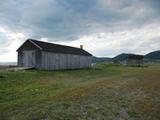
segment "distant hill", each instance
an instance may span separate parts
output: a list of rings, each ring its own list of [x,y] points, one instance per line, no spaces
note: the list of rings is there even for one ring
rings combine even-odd
[[[160,50],[156,51],[154,51],[147,54],[146,54],[144,58],[146,59],[153,60],[160,60]]]
[[[101,62],[108,62],[112,60],[112,58],[106,57],[95,57],[95,55],[92,59],[93,64],[94,63]]]
[[[116,61],[121,61],[125,59],[125,58],[129,56],[134,55],[135,54],[131,54],[123,53],[118,55],[111,60]]]
[[[160,61],[160,50],[157,51],[154,51],[149,53],[145,55],[144,56],[144,61],[147,62],[153,62],[157,61],[155,62]],[[121,61],[125,59],[127,57],[131,55],[135,55],[133,54],[121,53],[123,54],[120,54],[113,58],[112,60],[116,62],[117,61]]]

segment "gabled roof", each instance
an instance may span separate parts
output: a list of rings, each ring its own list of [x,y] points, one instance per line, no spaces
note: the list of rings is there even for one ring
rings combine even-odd
[[[133,55],[135,54],[129,56],[126,58],[131,59],[143,59],[143,55]]]
[[[26,40],[29,41],[33,44],[38,48],[43,51],[45,51],[57,53],[72,54],[79,55],[92,56],[91,54],[84,50],[80,48],[73,47],[62,45],[51,43],[41,41],[30,39]]]
[[[122,61],[128,59],[143,59],[143,55],[131,54],[127,53],[123,53],[113,58],[113,60],[118,61]]]

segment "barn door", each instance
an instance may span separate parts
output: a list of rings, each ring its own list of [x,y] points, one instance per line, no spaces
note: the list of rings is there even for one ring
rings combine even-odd
[[[23,62],[23,66],[26,67],[35,67],[35,51],[25,51],[24,50],[23,55],[24,53],[22,61]]]

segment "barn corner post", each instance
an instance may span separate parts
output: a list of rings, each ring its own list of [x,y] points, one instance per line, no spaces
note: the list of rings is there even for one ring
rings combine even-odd
[[[17,55],[17,66],[20,66],[19,61],[20,61],[19,57],[19,53],[20,52],[16,51]]]

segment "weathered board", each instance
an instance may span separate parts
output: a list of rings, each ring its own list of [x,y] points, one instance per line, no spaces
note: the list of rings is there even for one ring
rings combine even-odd
[[[74,69],[83,68],[87,68],[91,67],[90,65],[91,61],[91,57],[89,56],[78,55],[66,54],[57,53],[45,52],[43,50],[42,54],[41,58],[42,56],[41,67],[39,68],[44,69],[52,70],[67,69]]]

